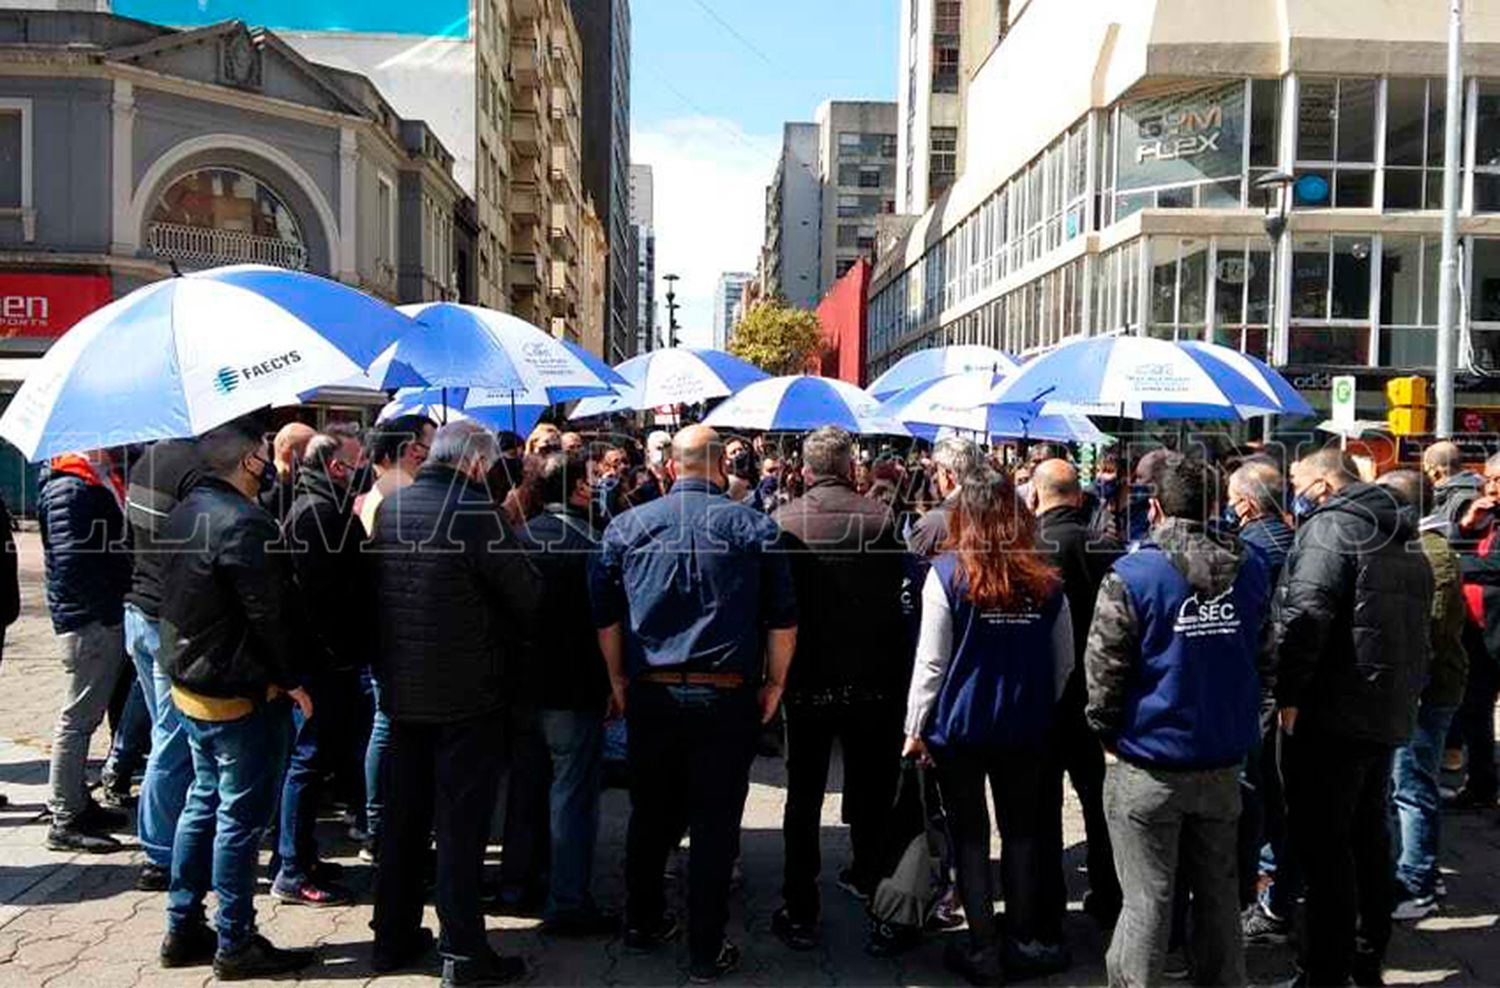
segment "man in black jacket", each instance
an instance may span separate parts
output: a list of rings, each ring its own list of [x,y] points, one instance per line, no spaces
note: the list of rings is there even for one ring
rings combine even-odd
[[[1410,738],[1428,666],[1433,576],[1424,556],[1411,545],[1417,533],[1389,491],[1361,482],[1351,457],[1329,448],[1297,461],[1291,474],[1302,518],[1275,597],[1276,699],[1283,738],[1283,769],[1291,835],[1303,863],[1306,885],[1306,931],[1302,948],[1302,980],[1310,984],[1377,984],[1390,932],[1393,898],[1388,795],[1392,751]]]
[[[192,966],[212,960],[215,974],[222,979],[262,977],[298,970],[313,961],[312,952],[279,950],[256,932],[254,899],[258,851],[274,805],[287,747],[291,719],[283,694],[293,699],[304,717],[312,716],[312,702],[301,686],[286,598],[286,573],[271,545],[278,537],[275,523],[254,499],[268,487],[270,455],[255,421],[242,419],[209,432],[198,442],[204,476],[168,517],[161,538],[178,546],[166,559],[160,615],[160,662],[171,682],[171,695],[191,752],[195,775],[175,833],[167,911],[168,931],[159,953],[163,967]],[[204,899],[211,887],[219,901],[217,941],[205,924]]]
[[[1083,811],[1087,844],[1087,866],[1090,888],[1084,899],[1084,910],[1106,928],[1112,926],[1122,904],[1102,798],[1105,769],[1104,754],[1086,719],[1087,689],[1083,659],[1101,581],[1123,549],[1111,536],[1090,534],[1092,510],[1086,505],[1077,470],[1063,459],[1051,459],[1038,464],[1032,475],[1032,491],[1038,518],[1037,548],[1050,554],[1061,575],[1074,627],[1075,663],[1060,704],[1060,738],[1063,763]]]
[[[906,539],[908,549],[918,560],[930,560],[940,552],[949,535],[949,514],[964,480],[983,467],[983,458],[978,446],[969,440],[953,437],[949,437],[938,441],[933,450],[933,485],[942,502],[931,509],[913,526]]]
[[[340,427],[317,434],[308,442],[296,473],[295,494],[282,527],[284,546],[290,557],[303,684],[318,706],[317,718],[294,717],[296,732],[282,790],[277,848],[280,867],[270,893],[281,901],[319,906],[343,904],[349,897],[333,883],[319,859],[314,831],[326,776],[337,769],[345,779],[360,774],[362,748],[356,704],[365,700],[358,670],[370,661],[374,647],[369,622],[362,619],[368,609],[370,588],[362,545],[363,528],[353,512],[353,479],[365,460],[356,429]]]
[[[377,516],[372,545],[378,639],[375,666],[382,708],[391,721],[386,812],[380,829],[374,918],[376,971],[390,971],[413,963],[430,947],[431,935],[421,927],[426,850],[435,831],[437,846],[436,900],[440,922],[445,985],[500,984],[523,976],[526,967],[519,957],[500,957],[487,942],[480,900],[481,869],[502,766],[508,665],[525,662],[538,632],[543,596],[541,580],[503,520],[483,480],[500,456],[495,436],[473,422],[455,422],[440,428],[417,480],[389,496]]]
[[[590,571],[597,557],[599,535],[589,515],[592,496],[587,455],[576,452],[548,454],[534,475],[542,510],[527,521],[521,542],[541,575],[545,593],[537,655],[544,658],[533,675],[537,725],[544,744],[540,799],[542,828],[547,828],[550,808],[550,880],[542,927],[553,935],[594,935],[616,932],[620,918],[599,911],[591,892],[591,878],[599,818],[604,716],[610,691],[607,670],[592,626],[578,620],[578,608],[588,601]],[[514,769],[506,807],[519,796]],[[506,839],[506,856],[511,854],[511,841]],[[544,785],[550,773],[550,797]]]
[[[49,776],[52,822],[46,838],[49,848],[60,851],[109,852],[122,847],[106,832],[129,824],[126,815],[99,807],[88,794],[85,778],[89,741],[104,716],[116,683],[126,666],[122,625],[124,595],[130,584],[130,555],[124,541],[123,482],[108,451],[94,450],[54,457],[41,488],[38,513],[44,556],[48,608],[63,651],[63,667],[68,676],[66,695],[55,724]]]
[[[880,860],[884,818],[892,806],[898,777],[905,686],[909,682],[912,651],[900,606],[905,557],[888,508],[853,491],[853,442],[845,430],[827,426],[810,434],[802,445],[807,494],[778,510],[773,518],[783,531],[802,620],[785,698],[787,794],[784,816],[784,905],[773,917],[773,930],[788,945],[798,949],[814,947],[820,906],[817,886],[822,806],[833,744],[838,739],[844,762],[843,806],[853,851],[852,865],[839,873],[839,885],[862,899],[872,894],[886,864]]]

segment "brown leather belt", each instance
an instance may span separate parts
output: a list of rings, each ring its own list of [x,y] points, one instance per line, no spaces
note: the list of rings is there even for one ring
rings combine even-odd
[[[719,689],[736,689],[745,685],[745,677],[739,673],[688,672],[679,671],[655,670],[640,674],[639,679],[652,684],[671,686],[704,686]]]

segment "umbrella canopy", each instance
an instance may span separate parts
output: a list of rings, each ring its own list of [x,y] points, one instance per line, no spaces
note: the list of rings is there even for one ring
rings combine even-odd
[[[939,427],[995,438],[1040,439],[1073,442],[1106,442],[1109,438],[1083,415],[1044,413],[1040,403],[1031,407],[985,405],[986,397],[1007,376],[986,370],[944,376],[901,392],[883,404],[884,411],[906,424],[913,434],[923,438],[934,439]]]
[[[784,376],[765,380],[749,385],[722,404],[704,420],[709,426],[768,431],[804,432],[825,426],[838,426],[852,433],[906,436],[910,434],[900,421],[889,415],[873,397],[853,385],[839,380],[808,376]]]
[[[620,389],[620,400],[582,401],[571,417],[582,418],[614,411],[646,409],[669,405],[697,403],[734,394],[750,384],[767,379],[769,375],[749,363],[720,350],[709,348],[675,347],[642,354],[617,365],[616,370],[629,384],[628,389]]]
[[[1311,416],[1316,413],[1302,395],[1277,371],[1258,358],[1225,346],[1197,341],[1182,341],[1179,345],[1201,356],[1220,362],[1252,383],[1268,398],[1277,405],[1280,414],[1292,416]]]
[[[1086,339],[1065,344],[1023,366],[995,387],[988,396],[988,404],[1029,406],[1041,402],[1043,411],[1107,415],[1146,420],[1187,419],[1238,419],[1280,413],[1276,401],[1223,361],[1174,343],[1149,337],[1113,336]]]
[[[908,355],[878,377],[866,390],[878,399],[884,401],[907,389],[944,376],[972,371],[988,371],[1004,374],[1017,368],[1019,364],[1014,358],[1002,351],[982,345],[952,345],[919,351]]]
[[[403,389],[381,410],[378,420],[383,421],[403,415],[416,414],[423,415],[441,424],[465,419],[474,421],[496,431],[511,431],[523,437],[532,430],[552,403],[546,400],[546,394],[477,387],[473,388],[451,388]]]
[[[350,287],[318,276],[260,265],[239,265],[203,271],[150,284],[90,314],[59,339],[39,362],[0,419],[0,433],[32,461],[81,449],[196,435],[294,394],[358,375],[414,323],[391,307]]]
[[[391,357],[385,386],[482,387],[513,389],[545,394],[550,404],[590,396],[614,394],[613,388],[600,373],[561,340],[516,317],[480,307],[444,302],[403,306],[400,311],[414,318],[424,327],[402,338]],[[503,380],[502,354],[515,373],[513,380]]]

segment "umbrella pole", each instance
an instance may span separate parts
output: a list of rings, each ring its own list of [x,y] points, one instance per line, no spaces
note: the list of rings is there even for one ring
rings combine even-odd
[[[511,390],[509,394],[512,426],[511,433],[517,434],[517,417],[516,410],[515,391]]]
[[[448,388],[444,386],[441,391],[442,413],[441,417],[443,426],[447,424],[448,400]]]

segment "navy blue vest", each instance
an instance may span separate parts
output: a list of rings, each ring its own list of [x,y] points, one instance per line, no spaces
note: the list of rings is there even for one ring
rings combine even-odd
[[[1269,566],[1262,552],[1247,551],[1231,588],[1215,597],[1195,592],[1164,551],[1151,542],[1114,563],[1114,572],[1124,583],[1138,617],[1141,657],[1131,676],[1117,748],[1121,757],[1134,762],[1179,769],[1207,769],[1236,765],[1259,740],[1259,679],[1257,653],[1270,595]]]
[[[1056,677],[1053,634],[1064,598],[1060,588],[1041,607],[1021,612],[980,610],[966,598],[966,578],[952,553],[937,558],[932,567],[945,586],[953,621],[952,658],[924,739],[934,748],[992,751],[1034,750],[1046,746],[1053,726],[1056,701]]]

